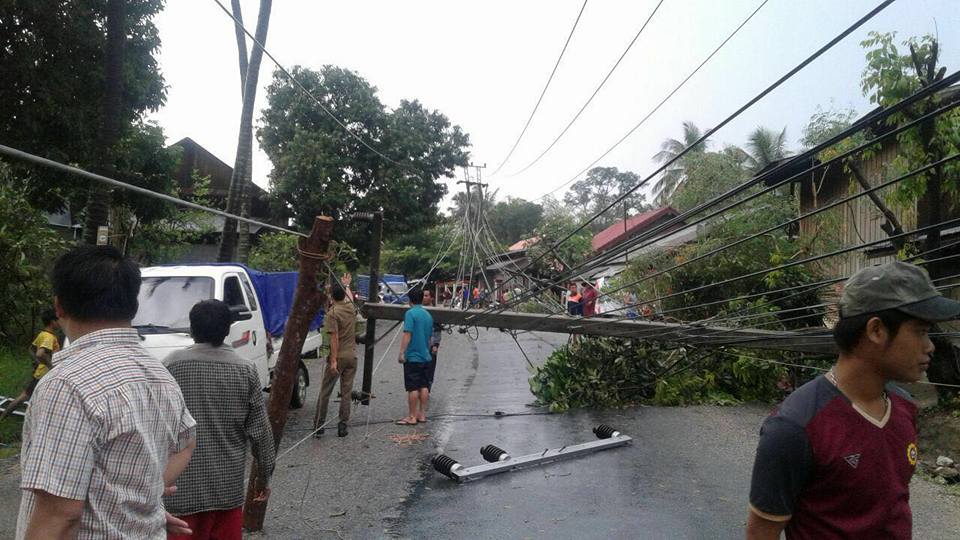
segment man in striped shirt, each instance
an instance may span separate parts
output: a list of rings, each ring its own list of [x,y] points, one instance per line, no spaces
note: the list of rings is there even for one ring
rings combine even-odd
[[[218,300],[206,300],[194,305],[189,314],[191,333],[196,344],[166,357],[164,363],[179,384],[187,404],[198,424],[197,447],[190,463],[177,481],[177,491],[164,499],[167,510],[185,521],[193,531],[193,535],[170,535],[167,540],[192,539],[240,540],[242,535],[242,512],[247,443],[251,443],[258,470],[268,480],[274,468],[275,450],[274,441],[256,368],[250,360],[240,357],[224,340],[229,333],[232,318],[228,305]],[[269,487],[263,486],[256,500],[264,501],[269,495]]]
[[[76,538],[80,539],[121,538],[165,539],[167,530],[190,532],[184,524],[165,513],[161,495],[185,468],[195,444],[195,425],[175,380],[163,366],[142,348],[137,331],[129,326],[138,309],[139,267],[112,247],[83,246],[63,255],[56,263],[52,275],[55,311],[70,344],[54,356],[54,368],[38,382],[24,423],[21,462],[23,491],[15,538],[22,539]]]

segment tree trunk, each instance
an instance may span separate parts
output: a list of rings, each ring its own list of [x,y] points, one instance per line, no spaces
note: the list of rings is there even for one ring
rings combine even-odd
[[[110,0],[107,4],[107,36],[106,43],[104,89],[100,137],[98,145],[98,159],[100,172],[106,176],[113,176],[115,171],[113,149],[119,137],[123,86],[122,68],[125,44],[126,8],[126,0]],[[98,226],[107,225],[113,190],[101,182],[91,182],[88,191],[83,230],[83,241],[88,244],[96,244]]]
[[[252,118],[260,65],[263,53],[262,49],[254,43],[243,82],[243,100],[237,149],[227,200],[227,212],[237,214],[241,211],[244,179],[248,170],[252,153]],[[229,262],[234,260],[237,240],[237,220],[225,219],[218,255],[218,262]],[[272,0],[261,0],[255,36],[258,43],[265,44],[269,22]]]
[[[234,25],[238,51],[238,62],[240,75],[241,97],[242,99],[248,66],[248,56],[246,44],[246,35],[242,26],[243,17],[239,0],[230,0],[233,13],[238,22]],[[250,243],[249,224],[245,222],[238,222],[237,257],[238,262],[245,264],[249,261]],[[250,191],[252,160],[252,144],[251,151],[248,157],[248,165],[242,177],[243,179],[240,210],[240,217],[250,217]]]

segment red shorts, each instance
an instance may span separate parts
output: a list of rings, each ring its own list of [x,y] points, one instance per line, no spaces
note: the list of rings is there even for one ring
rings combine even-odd
[[[186,522],[194,533],[188,536],[168,534],[168,540],[241,540],[243,519],[242,506],[234,509],[202,512],[185,516],[176,516]]]

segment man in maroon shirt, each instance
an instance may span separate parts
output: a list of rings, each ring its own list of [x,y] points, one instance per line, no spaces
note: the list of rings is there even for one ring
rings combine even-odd
[[[912,532],[912,517],[909,502],[909,483],[917,460],[916,407],[905,392],[886,383],[893,381],[913,382],[921,379],[935,349],[927,333],[932,323],[960,317],[960,303],[941,296],[924,270],[901,261],[862,269],[847,281],[840,302],[840,318],[833,332],[840,354],[832,370],[795,390],[763,424],[752,476],[747,539],[777,539],[785,529],[787,540],[858,538],[910,539]]]
[[[587,317],[596,316],[596,304],[599,293],[592,283],[586,282],[583,285],[582,301],[583,307],[583,316]]]

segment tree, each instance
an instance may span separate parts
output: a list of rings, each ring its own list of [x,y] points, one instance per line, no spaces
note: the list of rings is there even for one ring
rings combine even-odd
[[[848,108],[843,110],[829,109],[825,110],[818,106],[816,111],[811,117],[807,125],[803,130],[803,135],[800,141],[804,148],[811,148],[827,140],[848,128],[856,117],[856,111]]]
[[[242,104],[237,149],[227,200],[227,213],[240,214],[244,205],[249,205],[244,200],[249,180],[252,156],[253,120],[253,111],[259,77],[259,71],[263,53],[263,49],[255,43],[247,65],[246,73],[243,78]],[[235,259],[234,249],[237,241],[237,221],[226,218],[219,248],[218,261],[227,262]],[[260,6],[255,34],[256,42],[265,45],[269,24],[272,0],[260,0]],[[249,242],[249,234],[244,242]]]
[[[583,219],[599,213],[621,196],[640,183],[640,177],[635,173],[627,171],[620,172],[616,167],[595,167],[587,172],[586,179],[573,183],[564,197],[564,203],[569,206],[565,211],[569,213],[572,207],[575,214]],[[613,209],[600,215],[590,226],[590,230],[595,233],[604,229],[622,219],[627,215],[647,210],[644,194],[637,190],[629,195]]]
[[[705,152],[709,138],[696,145],[682,158],[671,164],[661,175],[654,186],[653,191],[659,204],[664,204],[668,200],[670,195],[685,179],[684,171],[686,159],[693,155]],[[683,141],[671,138],[666,139],[661,145],[661,151],[654,155],[654,159],[661,163],[667,163],[674,159],[686,148],[695,144],[703,135],[699,127],[688,121],[683,123]]]
[[[686,160],[685,171],[686,180],[674,190],[669,198],[670,206],[681,212],[689,210],[700,204],[712,199],[745,182],[748,176],[748,171],[744,164],[744,156],[738,147],[728,147],[720,152],[707,152],[693,156]]]
[[[479,211],[483,211],[487,213],[496,206],[499,189],[491,190],[484,190],[480,198],[478,188],[471,186],[469,193],[469,199],[467,190],[456,192],[452,198],[452,205],[448,209],[452,217],[461,219],[465,216],[469,201],[470,214],[474,219]]]
[[[405,275],[410,280],[426,277],[430,279],[453,279],[457,271],[458,262],[461,255],[456,248],[461,244],[456,231],[462,230],[458,223],[445,222],[421,231],[400,236],[386,243],[382,251],[381,265],[385,273],[399,273]]]
[[[749,156],[749,166],[755,174],[770,164],[791,154],[787,148],[786,133],[786,128],[778,133],[761,126],[749,134],[746,151]]]
[[[237,45],[240,80],[241,102],[244,89],[249,61],[240,0],[231,0],[231,9],[235,19],[234,32]],[[252,143],[247,158],[247,165],[243,175],[240,194],[240,217],[250,217],[250,196],[252,180]],[[248,263],[250,256],[250,244],[249,223],[242,221],[237,224],[238,233],[237,244],[237,260],[242,263]],[[248,130],[252,139],[252,124]]]
[[[543,200],[543,220],[534,233],[540,240],[529,248],[529,256],[533,259],[539,259],[532,268],[523,270],[528,274],[543,276],[556,276],[565,270],[576,266],[585,260],[592,250],[592,233],[587,229],[580,230],[557,247],[552,246],[566,236],[579,225],[579,218],[570,212],[568,206],[549,196]]]
[[[505,244],[509,245],[532,236],[543,220],[543,206],[520,198],[507,197],[505,201],[498,202],[490,209],[488,222],[496,239]]]
[[[281,73],[276,73],[267,93],[268,102],[257,134],[262,147],[272,161],[271,185],[281,207],[286,208],[296,224],[306,226],[318,215],[323,214],[338,218],[357,212],[384,211],[386,239],[427,228],[439,222],[438,205],[447,189],[438,179],[452,175],[455,169],[468,163],[469,137],[439,112],[429,110],[417,101],[402,100],[397,108],[389,110],[381,103],[373,86],[354,71],[328,65],[317,71],[295,66],[291,71],[296,79],[354,134],[349,133]],[[337,234],[362,254],[369,254],[369,234],[365,225],[346,224]],[[360,142],[358,137],[394,162],[389,161]]]
[[[115,173],[123,180],[137,180],[136,172],[123,168],[123,161],[136,162],[123,154],[123,141],[137,138],[146,125],[141,121],[145,112],[159,109],[165,98],[164,82],[154,55],[160,44],[159,35],[151,19],[162,7],[162,0],[137,0],[123,3],[126,11],[123,24],[124,50],[119,78],[123,91],[119,96],[117,131],[110,148],[103,151],[104,99],[106,88],[107,0],[15,0],[0,3],[0,102],[0,140],[14,142],[19,149],[89,169],[104,170],[105,165],[115,164]],[[31,204],[46,210],[80,209],[87,197],[87,184],[79,181],[65,182],[62,173],[14,163],[10,168],[15,182],[24,187],[25,195]]]
[[[66,250],[66,243],[57,232],[51,229],[42,213],[28,204],[23,189],[14,184],[10,167],[0,161],[0,247],[0,303],[0,343],[23,347],[35,334],[41,311],[50,306],[52,295],[48,275],[56,258]]]
[[[910,54],[901,54],[894,43],[895,33],[872,33],[860,44],[868,49],[866,55],[867,63],[861,81],[861,88],[870,101],[884,107],[894,104],[921,89],[940,81],[945,75],[946,67],[938,67],[939,55],[939,42],[931,35],[906,40],[902,44],[908,48]],[[901,175],[960,151],[960,111],[954,110],[923,122],[916,128],[897,134],[898,155],[893,162],[890,174]],[[941,165],[898,184],[892,195],[893,202],[903,207],[916,206],[919,226],[941,223],[945,204],[944,195],[955,201],[958,191],[956,182],[944,182],[948,178],[955,178],[960,171],[960,167],[954,162],[947,165]],[[894,126],[917,119],[940,107],[942,96],[934,96],[887,118],[887,125]],[[936,229],[927,233],[923,251],[935,250],[940,244],[940,230]],[[943,263],[935,263],[927,267],[933,277],[945,275],[949,270]]]

